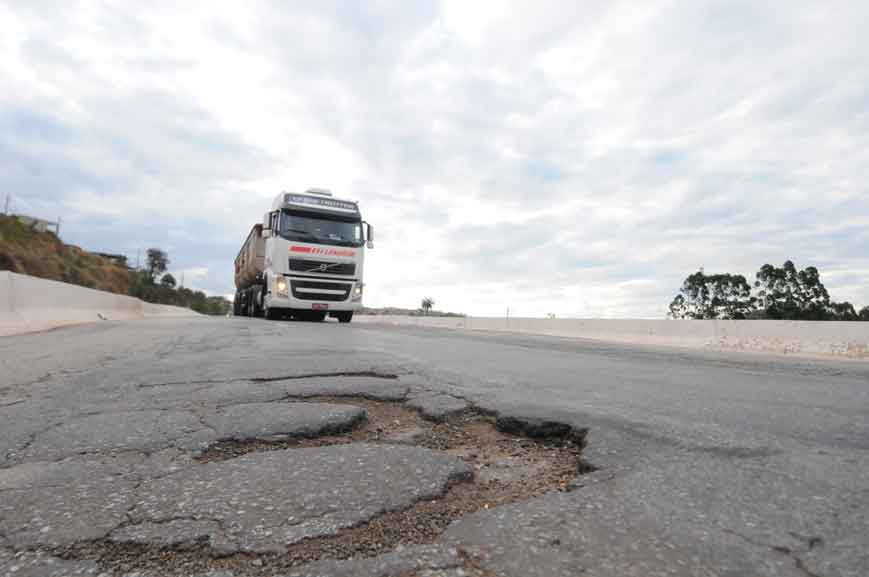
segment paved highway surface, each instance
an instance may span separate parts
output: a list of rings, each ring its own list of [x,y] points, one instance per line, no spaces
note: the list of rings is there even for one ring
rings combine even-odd
[[[276,555],[292,547],[312,563],[294,563],[282,575],[546,575],[869,576],[869,364],[700,353],[522,336],[469,334],[429,329],[202,318],[89,325],[0,339],[0,575],[192,574],[217,576],[269,574]],[[475,474],[462,454],[404,442],[414,431],[391,433],[377,425],[377,442],[317,442],[359,430],[360,423],[400,401],[435,420],[479,410],[532,435],[559,423],[578,436],[588,428],[584,458],[598,469],[544,495],[461,515],[429,543],[374,550],[364,558],[336,561],[313,551],[335,550],[329,536],[356,527],[367,540],[378,518],[417,506],[423,524],[426,507]],[[257,444],[301,437],[310,445],[276,450]],[[235,457],[209,460],[215,445]]]

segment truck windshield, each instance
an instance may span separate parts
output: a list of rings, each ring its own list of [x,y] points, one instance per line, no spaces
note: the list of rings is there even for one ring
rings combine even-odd
[[[363,243],[361,222],[357,220],[340,220],[318,215],[285,211],[282,211],[280,226],[280,235],[288,240],[342,246],[360,247]]]

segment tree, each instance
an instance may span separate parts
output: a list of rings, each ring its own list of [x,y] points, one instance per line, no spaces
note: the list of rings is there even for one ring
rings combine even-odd
[[[751,288],[744,276],[740,275],[722,274],[706,275],[702,269],[685,279],[678,295],[674,298],[669,307],[669,317],[681,319],[745,319],[754,309],[755,301],[751,294]]]
[[[161,286],[168,288],[175,288],[177,283],[175,277],[170,273],[166,273],[161,277],[160,282]]]
[[[757,296],[752,296],[751,289],[743,276],[728,274],[706,275],[702,269],[686,278],[679,292],[669,305],[669,316],[673,318],[706,319],[731,319],[758,318],[792,320],[812,320],[869,321],[869,305],[858,312],[851,302],[833,302],[820,279],[819,270],[811,265],[800,271],[789,259],[780,268],[766,263],[757,271],[754,286]]]
[[[431,297],[424,297],[421,302],[421,307],[425,315],[429,314],[433,307],[435,302]]]
[[[167,253],[158,248],[149,248],[147,251],[147,272],[152,284],[157,276],[165,272],[169,263],[169,259]]]
[[[677,319],[694,318],[692,315],[685,298],[682,294],[677,294],[671,302],[669,306],[669,311],[668,315],[670,318]]]
[[[792,261],[788,260],[779,268],[765,263],[757,273],[755,286],[758,290],[758,299],[763,310],[765,318],[801,320],[823,320],[832,317],[830,297],[820,278],[817,268],[811,266],[799,271]]]
[[[845,301],[840,303],[834,302],[830,304],[830,311],[832,320],[847,321],[856,321],[860,320],[859,316],[854,307],[850,302]]]

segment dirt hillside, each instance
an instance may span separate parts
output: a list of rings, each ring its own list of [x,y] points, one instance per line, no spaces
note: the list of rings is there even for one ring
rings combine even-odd
[[[83,250],[77,246],[64,244],[53,232],[39,232],[11,216],[0,215],[0,269],[79,285],[100,290],[128,295],[132,280],[127,268],[110,260]]]

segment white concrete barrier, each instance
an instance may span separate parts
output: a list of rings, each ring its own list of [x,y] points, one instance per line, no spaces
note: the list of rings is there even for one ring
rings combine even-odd
[[[109,320],[124,320],[163,316],[197,316],[197,312],[180,307],[147,303],[132,297],[87,288],[75,285],[0,270],[0,335],[9,335],[48,329],[66,325]]]
[[[828,322],[751,320],[735,321],[596,319],[461,318],[447,317],[371,316],[358,314],[353,321],[435,327],[461,330],[518,333],[656,346],[673,346],[699,349],[759,352],[814,357],[834,357],[860,359],[869,359],[869,322]]]

